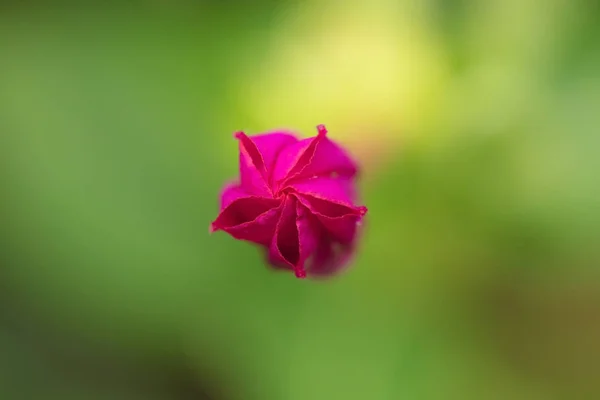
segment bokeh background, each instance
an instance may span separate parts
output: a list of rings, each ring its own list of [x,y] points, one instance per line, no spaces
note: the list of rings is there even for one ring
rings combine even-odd
[[[195,2],[175,0],[89,3],[4,2],[0,8],[0,399],[211,399],[218,400],[423,399],[600,399],[600,3],[586,0],[427,0]],[[258,249],[222,234],[208,235],[208,224],[216,215],[220,185],[237,173],[235,130],[256,133],[283,126],[311,136],[320,122],[326,124],[332,137],[347,146],[363,165],[361,185],[370,216],[357,260],[345,274],[326,281],[302,281],[264,267]]]

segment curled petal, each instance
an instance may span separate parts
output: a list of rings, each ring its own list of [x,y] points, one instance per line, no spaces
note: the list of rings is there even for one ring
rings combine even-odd
[[[262,244],[268,244],[275,231],[275,227],[279,217],[281,200],[255,197],[243,197],[235,200],[228,205],[211,225],[211,231],[224,230],[236,238]]]
[[[318,220],[313,216],[307,208],[298,201],[296,203],[296,225],[298,233],[299,253],[299,262],[303,265],[305,265],[307,261],[313,254],[317,248],[320,234],[321,234]]]
[[[239,132],[234,135],[239,141],[239,153],[240,175],[241,187],[247,192],[254,195],[268,197],[272,197],[272,192],[267,182],[265,165],[262,156],[254,142],[246,135],[242,132]]]
[[[334,178],[322,177],[318,177],[299,181],[295,181],[285,185],[300,194],[310,195],[312,197],[347,206],[352,207],[356,196],[353,179],[341,177]]]
[[[313,138],[302,140],[293,145],[289,146],[282,150],[275,166],[273,177],[276,184],[280,182],[288,181],[295,179],[336,175],[346,177],[354,177],[358,171],[356,164],[342,148],[326,137],[327,132],[323,126],[319,126],[319,134]]]
[[[315,147],[317,138],[310,138],[301,140],[294,144],[283,149],[276,161],[273,172],[273,182],[276,186],[287,179],[288,177],[292,175],[294,170],[298,170],[303,165],[305,166],[310,159],[310,156],[315,150],[308,150]],[[303,156],[307,153],[307,157]]]
[[[367,211],[366,207],[355,207],[332,202],[307,195],[297,194],[298,199],[312,214],[316,216],[321,224],[333,239],[343,244],[351,243],[354,239],[357,231],[357,228]]]
[[[325,176],[338,175],[344,177],[352,177],[356,175],[358,171],[358,167],[345,150],[326,137],[327,130],[324,125],[320,125],[316,128],[318,129],[317,144],[314,149],[314,152],[307,166],[298,172],[297,178],[306,178],[316,176]]]
[[[235,226],[222,229],[238,240],[243,240],[267,246],[269,245],[274,234],[276,226],[281,210],[280,208],[273,208],[261,214],[252,221]]]
[[[257,149],[262,156],[263,162],[265,169],[265,177],[268,183],[270,183],[277,158],[283,149],[300,141],[292,134],[284,132],[273,132],[271,133],[263,134],[251,136],[250,138],[255,145]]]
[[[362,217],[368,212],[367,208],[363,206],[354,206],[350,203],[346,203],[339,201],[334,201],[306,193],[297,193],[296,196],[300,202],[308,208],[312,213],[332,218],[337,218],[347,216],[355,216]]]
[[[336,218],[331,218],[320,215],[316,215],[323,226],[330,234],[334,239],[342,244],[346,244],[350,243],[354,240],[361,218],[354,215],[348,215]]]
[[[281,151],[285,148],[298,142],[298,140],[294,135],[283,132],[275,132],[248,137],[243,132],[239,132],[234,135],[240,142],[240,171],[242,186],[249,192],[253,194],[265,196],[272,195],[271,187],[272,175],[276,161]]]
[[[303,264],[301,260],[298,229],[296,223],[296,200],[293,196],[288,196],[285,201],[271,244],[269,251],[269,260],[273,265],[294,270],[295,273],[298,278],[304,278],[306,275]]]
[[[355,229],[352,240],[346,243],[340,243],[318,220],[313,214],[311,217],[318,222],[312,225],[312,230],[316,235],[317,241],[317,245],[307,263],[307,269],[311,276],[317,277],[331,275],[339,272],[349,264],[352,260],[359,242],[359,236],[362,231],[362,224]]]
[[[238,183],[233,182],[225,185],[221,193],[221,205],[220,210],[224,209],[228,206],[234,201],[241,198],[249,197],[250,195],[243,189],[241,187]]]

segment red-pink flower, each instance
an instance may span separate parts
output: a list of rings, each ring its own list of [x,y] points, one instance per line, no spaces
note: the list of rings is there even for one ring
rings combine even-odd
[[[226,185],[221,195],[221,212],[211,225],[210,232],[222,230],[239,240],[249,241],[265,247],[269,263],[278,268],[293,270],[298,278],[304,278],[307,273],[313,275],[326,275],[336,272],[348,262],[355,248],[358,230],[367,207],[355,205],[356,197],[355,185],[358,169],[356,164],[344,150],[326,136],[327,131],[323,125],[319,125],[317,137],[300,140],[288,132],[275,132],[251,136],[239,132],[234,135],[239,141],[240,181],[233,184]]]

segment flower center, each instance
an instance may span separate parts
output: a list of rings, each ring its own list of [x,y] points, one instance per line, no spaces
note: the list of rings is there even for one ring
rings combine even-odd
[[[285,200],[285,198],[291,193],[295,191],[290,187],[282,187],[284,188],[280,189],[276,192],[274,197],[277,199],[280,199]]]

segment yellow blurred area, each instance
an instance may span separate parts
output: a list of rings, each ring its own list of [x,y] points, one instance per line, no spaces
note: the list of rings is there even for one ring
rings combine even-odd
[[[259,127],[292,125],[312,133],[314,121],[327,122],[334,132],[356,152],[367,157],[373,152],[382,152],[380,143],[396,146],[407,136],[422,129],[432,94],[438,91],[448,68],[444,58],[442,43],[423,18],[423,11],[413,6],[387,0],[378,0],[349,6],[345,1],[302,2],[281,14],[272,32],[267,55],[261,60],[257,74],[235,89],[242,110],[247,110],[250,120]],[[375,137],[379,140],[365,140]]]
[[[395,399],[600,399],[600,185],[600,43],[599,6],[587,0],[453,0],[344,2],[340,0],[234,3],[141,1],[137,9],[117,2],[74,6],[29,3],[0,8],[0,398],[265,400]],[[216,217],[220,187],[237,174],[237,146],[231,134],[240,129],[252,134],[283,127],[311,137],[320,123],[326,124],[331,138],[347,145],[365,169],[360,184],[369,212],[364,236],[355,263],[343,274],[324,281],[302,280],[267,269],[258,250],[223,234],[207,235],[207,224]]]

